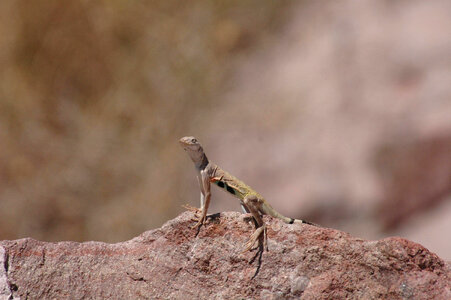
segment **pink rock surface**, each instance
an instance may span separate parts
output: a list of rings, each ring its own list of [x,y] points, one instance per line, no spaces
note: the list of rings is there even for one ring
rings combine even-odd
[[[98,242],[67,242],[51,243],[38,241],[30,238],[0,242],[0,258],[4,260],[0,268],[0,296],[33,299],[200,299],[299,299],[451,299],[450,287],[451,271],[450,265],[422,246],[409,240],[393,237],[377,241],[368,241],[355,238],[346,233],[332,229],[314,227],[307,225],[289,225],[268,217],[269,252],[264,252],[260,259],[256,252],[239,253],[253,229],[250,223],[245,222],[242,214],[229,212],[217,215],[195,236],[191,213],[184,213],[155,230],[148,231],[130,241],[114,244]]]

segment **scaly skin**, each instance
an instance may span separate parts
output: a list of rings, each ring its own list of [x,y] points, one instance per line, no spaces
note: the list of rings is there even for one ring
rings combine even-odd
[[[239,199],[242,207],[245,211],[252,214],[256,228],[254,232],[246,243],[243,252],[250,250],[258,239],[260,247],[267,249],[267,239],[266,226],[263,221],[262,215],[269,215],[279,219],[289,224],[298,223],[303,223],[316,226],[318,225],[303,220],[295,219],[284,216],[273,209],[262,196],[249,186],[229,173],[225,171],[215,164],[209,161],[204,152],[202,147],[196,138],[192,137],[183,137],[178,141],[188,154],[194,163],[196,168],[198,180],[201,192],[201,207],[198,209],[190,207],[185,207],[199,214],[195,227],[197,228],[205,224],[208,209],[211,197],[210,187],[212,183],[223,189]]]

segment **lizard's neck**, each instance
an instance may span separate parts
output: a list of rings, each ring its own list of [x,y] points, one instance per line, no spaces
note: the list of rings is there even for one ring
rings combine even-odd
[[[203,170],[207,166],[209,162],[207,157],[203,152],[203,154],[200,160],[196,162],[195,163],[196,168],[199,170]]]
[[[194,162],[196,169],[200,170],[198,171],[205,169],[206,166],[208,165],[209,161],[207,157],[203,151],[198,151],[200,152],[195,153],[195,155],[190,155],[193,162]]]

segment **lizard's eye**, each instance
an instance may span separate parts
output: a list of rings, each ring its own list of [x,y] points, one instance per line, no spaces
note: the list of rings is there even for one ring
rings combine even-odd
[[[194,138],[192,139],[191,140],[192,143],[197,143],[197,139]]]

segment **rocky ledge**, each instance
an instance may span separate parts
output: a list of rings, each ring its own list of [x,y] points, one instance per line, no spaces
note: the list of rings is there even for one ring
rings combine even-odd
[[[240,254],[242,246],[253,230],[252,224],[246,221],[244,215],[229,212],[210,216],[208,225],[201,229],[196,238],[196,230],[192,229],[191,213],[186,212],[157,229],[148,231],[129,241],[113,244],[98,242],[62,242],[54,243],[38,241],[30,238],[0,242],[0,299],[162,299],[299,299],[451,299],[450,283],[451,277],[451,266],[417,243],[397,237],[392,237],[377,241],[369,241],[356,238],[337,230],[306,225],[288,225],[269,217],[265,218],[268,225],[269,251],[261,253],[257,250]]]

